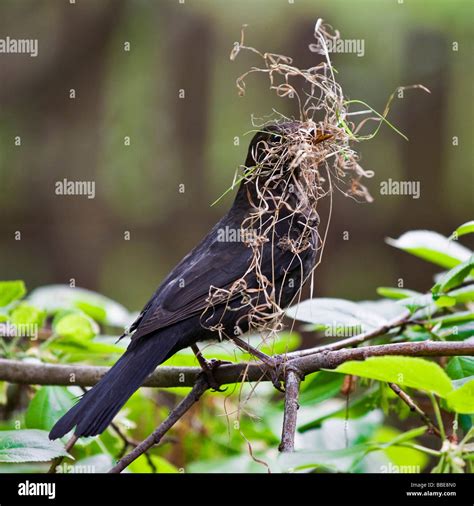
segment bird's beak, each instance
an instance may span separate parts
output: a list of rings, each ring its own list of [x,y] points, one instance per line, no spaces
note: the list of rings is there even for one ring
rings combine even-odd
[[[317,144],[334,137],[333,134],[326,131],[316,131],[314,138],[314,143]]]

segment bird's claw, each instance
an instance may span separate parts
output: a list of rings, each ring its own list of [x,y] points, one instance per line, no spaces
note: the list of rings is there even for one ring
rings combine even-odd
[[[282,357],[276,356],[271,358],[271,363],[269,363],[269,375],[273,385],[277,390],[283,393],[286,392],[282,386],[281,374],[284,363]]]
[[[206,365],[203,369],[203,373],[205,376],[211,390],[217,392],[223,392],[227,390],[227,387],[223,388],[217,381],[214,375],[214,370],[222,365],[229,364],[232,362],[215,359],[210,359],[212,360],[206,361]]]

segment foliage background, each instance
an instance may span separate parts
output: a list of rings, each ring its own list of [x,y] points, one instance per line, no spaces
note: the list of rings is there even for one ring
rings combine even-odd
[[[410,228],[434,229],[448,236],[472,211],[471,91],[472,73],[468,51],[471,2],[407,1],[400,4],[393,0],[347,2],[279,1],[147,1],[143,0],[79,1],[74,5],[46,0],[3,1],[0,5],[0,35],[40,38],[38,58],[0,55],[0,111],[0,279],[24,279],[29,290],[50,283],[70,283],[106,294],[132,311],[139,310],[166,273],[203,236],[230,204],[230,197],[215,207],[209,206],[228,186],[236,168],[245,157],[251,113],[260,118],[275,108],[289,115],[295,112],[291,101],[275,99],[261,82],[254,80],[244,100],[236,95],[235,78],[249,66],[245,57],[232,64],[228,57],[233,41],[238,39],[241,25],[248,22],[247,40],[257,47],[294,56],[298,64],[312,65],[316,60],[307,50],[315,19],[321,16],[340,30],[344,38],[365,39],[365,56],[338,54],[333,59],[349,98],[361,99],[381,111],[389,94],[399,85],[423,83],[433,94],[411,93],[395,103],[390,118],[410,139],[409,144],[385,127],[374,140],[361,146],[363,166],[377,173],[368,184],[376,202],[365,206],[338,195],[324,261],[317,274],[316,295],[360,300],[375,298],[378,285],[399,285],[421,291],[429,290],[436,269],[386,246],[385,236],[397,237]],[[240,412],[239,395],[245,397],[246,389],[223,402],[223,395],[211,394],[179,424],[168,443],[153,451],[152,462],[144,457],[132,466],[131,471],[267,471],[266,466],[250,458],[247,443],[268,462],[275,458],[282,418],[281,402],[265,384]],[[318,403],[338,394],[343,376],[321,373],[317,383],[305,382],[300,421],[317,421],[317,428],[299,436],[298,447],[328,451],[364,443],[392,440],[396,434],[420,424],[400,423],[402,404],[393,412],[374,408],[366,398],[358,416],[347,423],[343,398],[334,399],[333,406]],[[110,364],[119,356],[112,339],[92,340],[95,324],[89,321],[92,332],[77,343],[78,326],[44,350],[20,346],[14,353],[54,361]],[[133,397],[119,422],[137,441],[148,435],[182,391],[152,393],[143,390]],[[399,448],[374,453],[360,462],[354,453],[333,456],[340,470],[379,471],[391,451],[391,463],[426,468],[430,458],[410,448],[404,456]],[[14,403],[2,408],[2,430],[21,428],[48,430],[51,419],[43,412],[36,420],[29,401],[36,392],[30,388],[13,388]],[[123,451],[123,442],[111,431],[76,448],[76,458],[99,472]],[[96,199],[55,196],[54,182],[63,179],[96,181]],[[388,179],[421,181],[421,198],[379,195],[379,183]],[[51,387],[42,393],[60,412],[78,392]],[[1,470],[41,470],[45,464],[2,464]],[[231,348],[208,349],[208,356],[243,358]],[[100,317],[89,300],[81,309],[100,321]],[[195,364],[185,351],[174,363]],[[314,333],[304,333],[305,344],[314,344]],[[13,137],[21,134],[22,148],[14,146]],[[69,88],[76,88],[77,99],[69,100]],[[124,41],[131,41],[131,52],[123,52]],[[122,143],[126,135],[131,136],[131,147]],[[299,346],[299,336],[293,336],[292,347]],[[124,231],[131,231],[131,241],[124,240]],[[21,231],[21,241],[15,241],[15,231]],[[459,51],[452,51],[453,42],[459,42]]]
[[[186,0],[185,5],[174,0],[78,1],[75,5],[47,0],[3,0],[0,5],[0,35],[39,37],[40,52],[36,59],[13,54],[0,57],[0,184],[0,279],[25,279],[30,289],[44,284],[69,282],[105,293],[137,311],[171,268],[193,247],[230,205],[231,196],[211,209],[210,204],[228,187],[236,168],[244,161],[251,127],[250,115],[265,116],[274,107],[286,114],[295,113],[292,101],[274,98],[262,80],[251,79],[245,99],[236,94],[235,79],[254,62],[248,56],[231,63],[228,56],[242,24],[248,23],[247,41],[260,49],[294,55],[296,64],[314,65],[316,56],[307,50],[316,18],[321,16],[340,30],[343,38],[365,40],[365,56],[334,54],[334,62],[348,97],[364,100],[381,111],[390,93],[399,85],[423,83],[433,94],[413,91],[395,102],[390,118],[411,139],[408,143],[385,127],[372,142],[360,145],[363,166],[377,174],[368,184],[376,202],[367,206],[339,196],[327,245],[328,260],[318,272],[317,292],[326,296],[371,297],[377,285],[392,285],[402,276],[414,289],[424,289],[434,271],[421,269],[383,244],[386,236],[396,237],[410,228],[429,229],[448,235],[466,216],[472,205],[472,148],[469,140],[472,129],[472,67],[469,53],[471,1],[411,0],[400,4],[395,0],[317,1]],[[55,196],[54,182],[63,179],[96,181],[96,199]],[[388,179],[421,181],[421,199],[379,195],[379,183]],[[15,134],[23,137],[21,149],[12,144]],[[76,88],[77,99],[69,100],[69,88]],[[131,52],[123,52],[124,41],[131,41]],[[131,147],[122,145],[125,135],[131,136]],[[16,230],[22,231],[22,241],[13,240]],[[131,241],[124,241],[125,230],[131,231]],[[343,241],[343,231],[349,231],[350,242]],[[459,52],[452,51],[452,42],[459,42]],[[186,91],[186,99],[179,99],[179,89]],[[459,146],[452,146],[453,135],[459,138]],[[179,184],[185,184],[185,193],[179,193]]]

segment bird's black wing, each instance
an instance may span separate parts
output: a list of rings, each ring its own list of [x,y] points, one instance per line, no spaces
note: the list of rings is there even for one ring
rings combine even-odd
[[[142,314],[133,337],[134,339],[151,333],[200,313],[206,308],[210,287],[229,288],[246,270],[250,260],[251,251],[241,245],[232,244],[214,243],[208,247],[193,253],[183,269],[178,266],[175,270],[175,276],[167,279],[161,287],[158,294],[150,302]]]
[[[144,309],[137,320],[131,328],[134,332],[133,339],[144,336],[188,318],[202,313],[208,305],[209,290],[211,286],[224,289],[228,289],[247,272],[253,255],[252,250],[241,242],[218,242],[215,235],[211,232],[203,242],[187,255],[165,280]],[[264,268],[264,274],[271,280],[273,276],[281,279],[287,269],[291,270],[300,268],[300,263],[291,252],[280,248],[275,244],[267,243],[262,250],[261,264]],[[278,272],[271,272],[274,265]]]

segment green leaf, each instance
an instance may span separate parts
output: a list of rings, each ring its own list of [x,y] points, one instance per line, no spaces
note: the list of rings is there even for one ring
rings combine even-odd
[[[217,473],[221,474],[226,473],[262,473],[267,472],[267,468],[252,459],[249,455],[243,454],[225,458],[214,458],[210,460],[196,460],[190,463],[186,468],[188,473],[198,473],[202,474]],[[258,458],[258,455],[252,454]]]
[[[301,343],[301,336],[296,332],[280,332],[277,337],[263,340],[260,335],[251,335],[246,338],[247,342],[252,346],[257,348],[265,354],[283,354],[298,349]],[[251,355],[237,348],[231,343],[227,357],[228,360],[235,360],[237,355],[237,360],[248,360],[252,358]],[[220,349],[223,350],[222,343],[214,347],[210,346],[205,348],[206,356],[213,357],[212,351]]]
[[[451,269],[460,263],[469,259],[472,254],[470,250],[459,244],[435,232],[423,230],[418,230],[405,233],[397,239],[386,238],[386,242],[390,245],[396,247],[430,262],[445,268]]]
[[[25,418],[26,426],[31,429],[41,429],[49,431],[60,417],[63,415],[75,404],[76,396],[71,393],[67,387],[53,386],[44,386],[39,389],[31,401],[28,407]]]
[[[423,341],[427,340],[432,339],[433,336],[426,330],[422,327],[414,325],[408,327],[403,330],[401,335],[405,340],[414,341]]]
[[[440,331],[437,332],[438,337],[445,340],[452,340],[459,341],[467,339],[474,335],[474,322],[471,321],[455,325],[443,327]]]
[[[413,296],[398,300],[398,305],[405,307],[412,313],[419,309],[425,308],[433,304],[432,294],[421,294]]]
[[[300,416],[298,422],[298,432],[302,433],[320,427],[322,423],[329,418],[357,419],[364,416],[371,411],[378,408],[380,403],[380,393],[378,389],[368,389],[362,394],[356,397],[350,399],[349,409],[344,402],[340,403],[327,403],[327,406],[323,404],[318,405],[319,408],[313,416],[304,419]]]
[[[358,444],[348,448],[331,450],[312,451],[302,450],[304,451],[287,452],[280,454],[278,459],[284,473],[285,472],[293,472],[294,470],[313,469],[328,469],[341,472],[348,472],[353,464],[355,460],[361,460],[370,450],[370,445],[366,444]]]
[[[12,324],[18,327],[23,326],[30,329],[27,335],[36,335],[38,330],[42,327],[46,317],[46,312],[35,307],[25,302],[23,302],[16,307],[11,313],[10,320]]]
[[[456,238],[467,234],[474,233],[474,220],[465,223],[456,229],[453,233],[453,237]]]
[[[405,316],[408,317],[409,315],[408,311],[401,305],[399,301],[383,299],[372,301],[360,301],[356,303],[361,309],[373,314],[374,314],[383,319],[387,322],[391,321],[395,318],[401,318]]]
[[[472,321],[474,320],[474,311],[460,311],[462,312],[451,313],[434,318],[430,321],[434,325],[441,322],[443,326]]]
[[[133,315],[122,305],[98,293],[77,287],[71,287],[67,285],[51,285],[39,288],[31,292],[28,298],[31,303],[46,310],[50,314],[62,309],[81,309],[87,314],[95,319],[97,317],[100,322],[111,326],[124,327],[128,326],[133,320]]]
[[[388,320],[385,317],[363,308],[360,304],[347,300],[332,298],[314,298],[300,303],[287,309],[286,314],[291,318],[301,321],[314,324],[326,329],[333,335],[337,335],[339,331],[344,332],[352,330],[351,335],[363,332],[365,330],[382,325]]]
[[[436,299],[436,305],[440,308],[451,307],[455,305],[456,305],[456,299],[452,297],[444,295],[443,295]]]
[[[276,339],[268,339],[267,342],[262,342],[261,336],[252,336],[246,337],[247,342],[252,346],[267,354],[283,354],[298,349],[301,342],[301,338],[299,334],[295,332],[281,332]],[[252,358],[249,354],[244,352],[231,343],[225,341],[218,344],[212,344],[206,345],[203,349],[203,354],[206,359],[212,359],[232,361],[246,361]],[[198,363],[194,354],[190,348],[186,348],[177,353],[163,363],[167,366],[197,366]]]
[[[418,427],[409,430],[403,433],[399,433],[392,438],[388,441],[382,442],[381,447],[386,448],[406,442],[421,436],[425,434],[427,430],[427,426]]]
[[[450,379],[444,371],[438,364],[422,359],[414,357],[392,356],[385,356],[383,357],[373,357],[369,358],[364,361],[351,361],[340,365],[333,371],[374,379],[380,381],[392,382],[401,386],[405,386],[419,389],[435,393],[444,398],[453,388]]]
[[[368,453],[381,450],[386,450],[400,444],[418,437],[426,432],[426,427],[420,427],[396,436],[389,441],[380,443],[376,442],[361,443],[353,445],[348,448],[330,450],[314,451],[308,451],[306,450],[280,454],[279,461],[284,471],[315,468],[330,469],[345,472],[351,471],[355,464],[359,463]]]
[[[445,293],[459,285],[460,285],[469,274],[474,267],[474,254],[469,259],[459,264],[443,275],[440,281],[434,285],[432,289],[433,297],[441,293]]]
[[[150,455],[149,458],[156,470],[155,472],[162,474],[174,473],[178,473],[178,468],[168,461],[162,457],[155,455]],[[146,456],[142,455],[129,466],[130,470],[135,473],[150,473],[154,472],[152,467],[149,461]]]
[[[302,383],[302,387],[299,402],[300,406],[312,405],[317,404],[338,394],[342,388],[344,376],[325,371],[320,371],[306,378],[305,382]]]
[[[91,304],[87,302],[83,301],[76,301],[75,306],[95,321],[99,323],[106,324],[107,322],[107,312],[103,307]]]
[[[372,439],[374,443],[388,443],[388,446],[382,450],[389,458],[391,462],[400,468],[407,467],[412,470],[417,469],[422,470],[428,463],[429,459],[425,454],[420,451],[410,447],[398,446],[401,443],[406,442],[423,435],[426,431],[426,427],[422,427],[402,434],[397,430],[392,427],[382,426],[375,433]]]
[[[111,455],[105,453],[103,454],[96,454],[74,462],[72,464],[65,462],[61,463],[56,469],[56,473],[69,474],[73,474],[78,473],[83,474],[88,473],[93,474],[106,473],[113,467],[116,462]]]
[[[50,464],[47,462],[32,462],[30,463],[0,463],[0,474],[10,473],[13,474],[17,473],[20,474],[46,474],[50,468]]]
[[[422,294],[412,290],[392,287],[378,287],[376,291],[380,296],[396,300],[404,299],[408,297],[414,297]]]
[[[426,427],[420,427],[397,435],[386,442],[360,442],[360,438],[353,444],[347,448],[341,448],[328,450],[306,451],[308,450],[284,453],[280,454],[279,459],[283,472],[292,471],[299,469],[312,469],[316,468],[325,469],[331,469],[344,472],[353,471],[360,464],[362,460],[368,453],[387,449],[410,441],[426,432]],[[370,434],[371,439],[374,436]]]
[[[98,333],[99,329],[96,323],[91,318],[84,314],[80,313],[69,313],[58,320],[53,322],[53,329],[56,334],[63,337],[75,338],[81,340],[88,340],[93,338]]]
[[[100,342],[96,340],[86,340],[73,337],[69,337],[65,338],[61,338],[48,342],[48,349],[54,351],[58,352],[64,355],[63,360],[70,362],[86,361],[91,363],[100,358],[102,366],[105,357],[110,357],[115,358],[115,355],[124,353],[124,348],[120,346]]]
[[[451,358],[448,363],[446,369],[447,374],[453,379],[459,379],[464,378],[470,376],[474,376],[474,357],[465,356],[460,356]]]
[[[459,420],[460,426],[465,433],[466,433],[470,430],[471,430],[474,425],[474,416],[470,415],[466,415],[460,414],[458,418],[459,418]]]
[[[462,385],[460,388],[459,388],[451,392],[445,397],[449,407],[453,410],[458,413],[466,414],[470,414],[474,413],[474,379]]]
[[[0,307],[8,306],[12,302],[21,298],[26,294],[26,288],[24,282],[20,280],[14,281],[0,281]]]
[[[474,285],[468,285],[451,291],[448,293],[449,297],[454,298],[457,304],[467,303],[470,302],[474,302]]]
[[[18,463],[21,462],[41,462],[48,461],[60,456],[67,456],[68,454],[60,441],[49,441],[48,432],[40,430],[14,430],[12,431],[0,431],[0,462]]]

